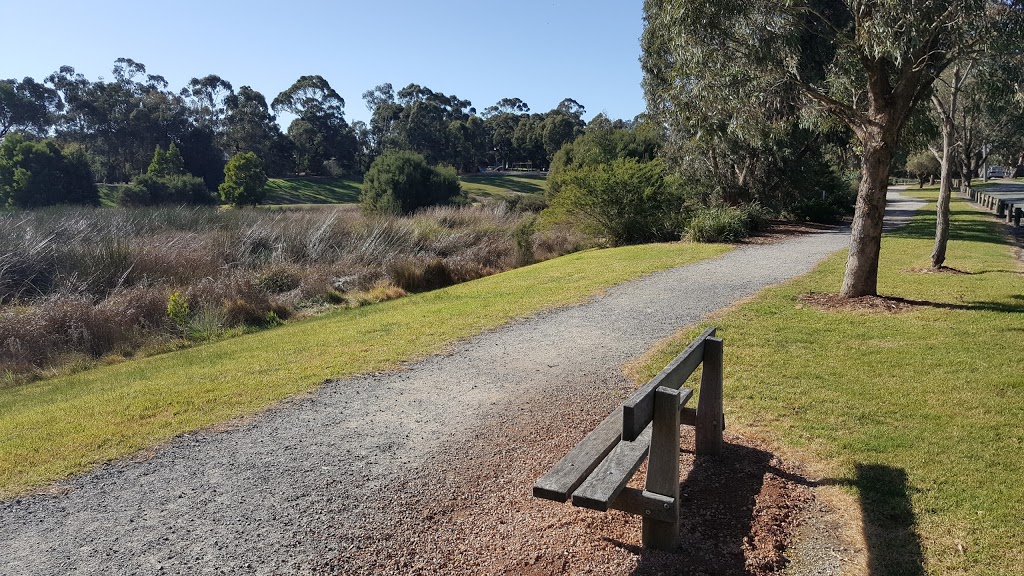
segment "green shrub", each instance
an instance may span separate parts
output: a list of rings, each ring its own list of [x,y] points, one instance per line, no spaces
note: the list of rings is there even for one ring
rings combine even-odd
[[[659,160],[641,162],[633,158],[625,158],[602,164],[586,166],[565,171],[561,177],[561,189],[551,202],[550,211],[561,219],[571,219],[603,235],[614,245],[673,240],[679,238],[684,213],[683,200],[677,188],[667,185],[665,165]]]
[[[692,241],[699,242],[735,242],[749,235],[748,216],[744,209],[726,206],[716,206],[698,209],[691,219],[687,227],[687,238]]]
[[[99,205],[99,192],[84,154],[76,153],[65,155],[53,140],[46,140],[37,142],[27,141],[19,134],[10,134],[0,141],[0,208],[7,207],[32,208],[62,204],[78,204]]]
[[[187,298],[179,291],[173,291],[169,297],[167,307],[167,315],[175,325],[181,328],[187,326],[190,311]]]
[[[811,198],[805,198],[793,204],[787,211],[786,216],[794,220],[824,223],[835,223],[853,214],[856,201],[856,187],[852,183],[823,194],[818,194]]]
[[[230,159],[225,167],[225,182],[218,188],[223,201],[237,206],[260,204],[265,197],[265,189],[267,178],[263,163],[257,155],[251,152],[237,154]]]
[[[750,234],[755,234],[767,230],[770,224],[770,215],[768,210],[758,202],[752,202],[741,207],[746,224],[747,229]]]
[[[151,173],[147,173],[135,177],[129,185],[122,188],[121,192],[120,203],[127,206],[151,206],[163,204],[192,205],[210,205],[216,203],[216,197],[209,191],[201,178],[186,174],[178,174],[161,176]]]
[[[427,206],[449,204],[453,202],[459,197],[461,189],[455,169],[449,166],[430,167],[421,155],[412,152],[391,150],[385,152],[373,162],[365,177],[361,198],[363,208],[372,213],[406,214]]]

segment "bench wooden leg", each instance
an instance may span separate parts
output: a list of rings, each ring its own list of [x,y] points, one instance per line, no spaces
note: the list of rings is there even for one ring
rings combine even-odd
[[[702,378],[700,387],[695,430],[695,451],[697,455],[721,455],[723,444],[724,415],[723,404],[723,345],[721,339],[708,338],[705,343]]]
[[[678,541],[679,525],[679,489],[680,481],[679,462],[680,440],[680,391],[665,387],[659,387],[655,393],[654,414],[645,491],[671,498],[673,511],[670,516],[674,521],[668,522],[654,519],[644,515],[642,522],[642,543],[644,547],[669,551],[674,550]]]

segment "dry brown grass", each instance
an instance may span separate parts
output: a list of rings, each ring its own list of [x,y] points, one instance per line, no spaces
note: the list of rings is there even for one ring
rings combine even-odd
[[[588,239],[567,231],[528,235],[528,257],[523,256],[522,230],[532,217],[499,204],[490,206],[430,208],[409,217],[367,217],[352,208],[313,210],[219,210],[207,208],[70,209],[60,208],[0,215],[0,371],[11,382],[61,365],[134,355],[157,341],[170,339],[207,341],[221,336],[235,328],[269,325],[298,311],[320,310],[329,305],[359,305],[452,285],[587,247]],[[176,290],[186,297],[187,321],[172,323],[167,313],[169,295]]]

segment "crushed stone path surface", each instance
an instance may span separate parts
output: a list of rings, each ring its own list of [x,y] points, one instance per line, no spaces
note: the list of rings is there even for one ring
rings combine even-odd
[[[508,462],[499,458],[494,470],[476,470],[482,481],[501,482],[501,467],[545,469],[582,435],[596,413],[605,413],[633,387],[622,374],[622,366],[674,332],[773,284],[806,273],[827,256],[848,246],[849,230],[834,230],[789,238],[775,244],[742,246],[716,259],[668,270],[615,287],[588,303],[536,315],[456,344],[452,350],[383,374],[373,374],[327,383],[309,395],[288,400],[226,431],[205,431],[179,436],[147,458],[126,458],[67,481],[61,493],[24,497],[0,503],[0,575],[185,574],[433,573],[430,567],[367,568],[357,551],[365,540],[407,526],[464,542],[503,538],[500,532],[459,533],[455,519],[436,526],[419,514],[434,488],[446,498],[459,498],[457,481],[429,482],[432,472],[457,461],[472,470],[472,456],[492,449],[483,433],[499,421],[505,426],[528,427],[537,422],[538,452],[524,455],[507,446]],[[505,559],[476,560],[455,558],[447,573],[502,573]],[[513,515],[496,521],[502,526],[538,521],[537,531],[558,521],[561,509],[545,508],[518,519]],[[907,217],[922,204],[890,192],[890,218]],[[402,539],[372,546],[378,556],[404,555]],[[509,494],[529,493],[529,483],[506,487]],[[563,430],[565,438],[542,440],[553,429]]]

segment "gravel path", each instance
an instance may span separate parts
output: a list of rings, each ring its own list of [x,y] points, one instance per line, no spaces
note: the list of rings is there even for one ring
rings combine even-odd
[[[426,556],[447,557],[444,573],[498,573],[520,559],[501,555],[535,553],[531,550],[509,551],[495,522],[522,536],[564,523],[566,508],[544,507],[498,519],[492,516],[506,497],[528,502],[529,485],[494,486],[494,482],[519,482],[552,463],[632,387],[621,374],[621,366],[681,328],[768,286],[801,274],[848,243],[848,231],[831,231],[790,238],[775,244],[745,246],[716,259],[663,272],[614,288],[591,302],[522,320],[458,344],[451,352],[429,358],[396,371],[328,383],[310,395],[290,400],[230,429],[184,435],[156,450],[152,457],[121,460],[69,481],[60,494],[27,497],[0,504],[0,575],[105,574],[155,574],[440,573],[439,563],[423,563]],[[455,513],[441,522],[429,518],[430,501],[461,501],[468,517],[485,510],[488,521],[462,522]],[[422,530],[462,548],[410,551],[401,538],[418,539]],[[904,216],[920,204],[893,196],[892,216]],[[587,516],[592,526],[617,523],[631,530],[633,525],[609,515]],[[500,434],[512,430],[530,442],[501,443]],[[445,473],[447,468],[463,470],[474,486]],[[495,541],[493,545],[466,544],[474,540]],[[360,550],[375,551],[370,561]]]

